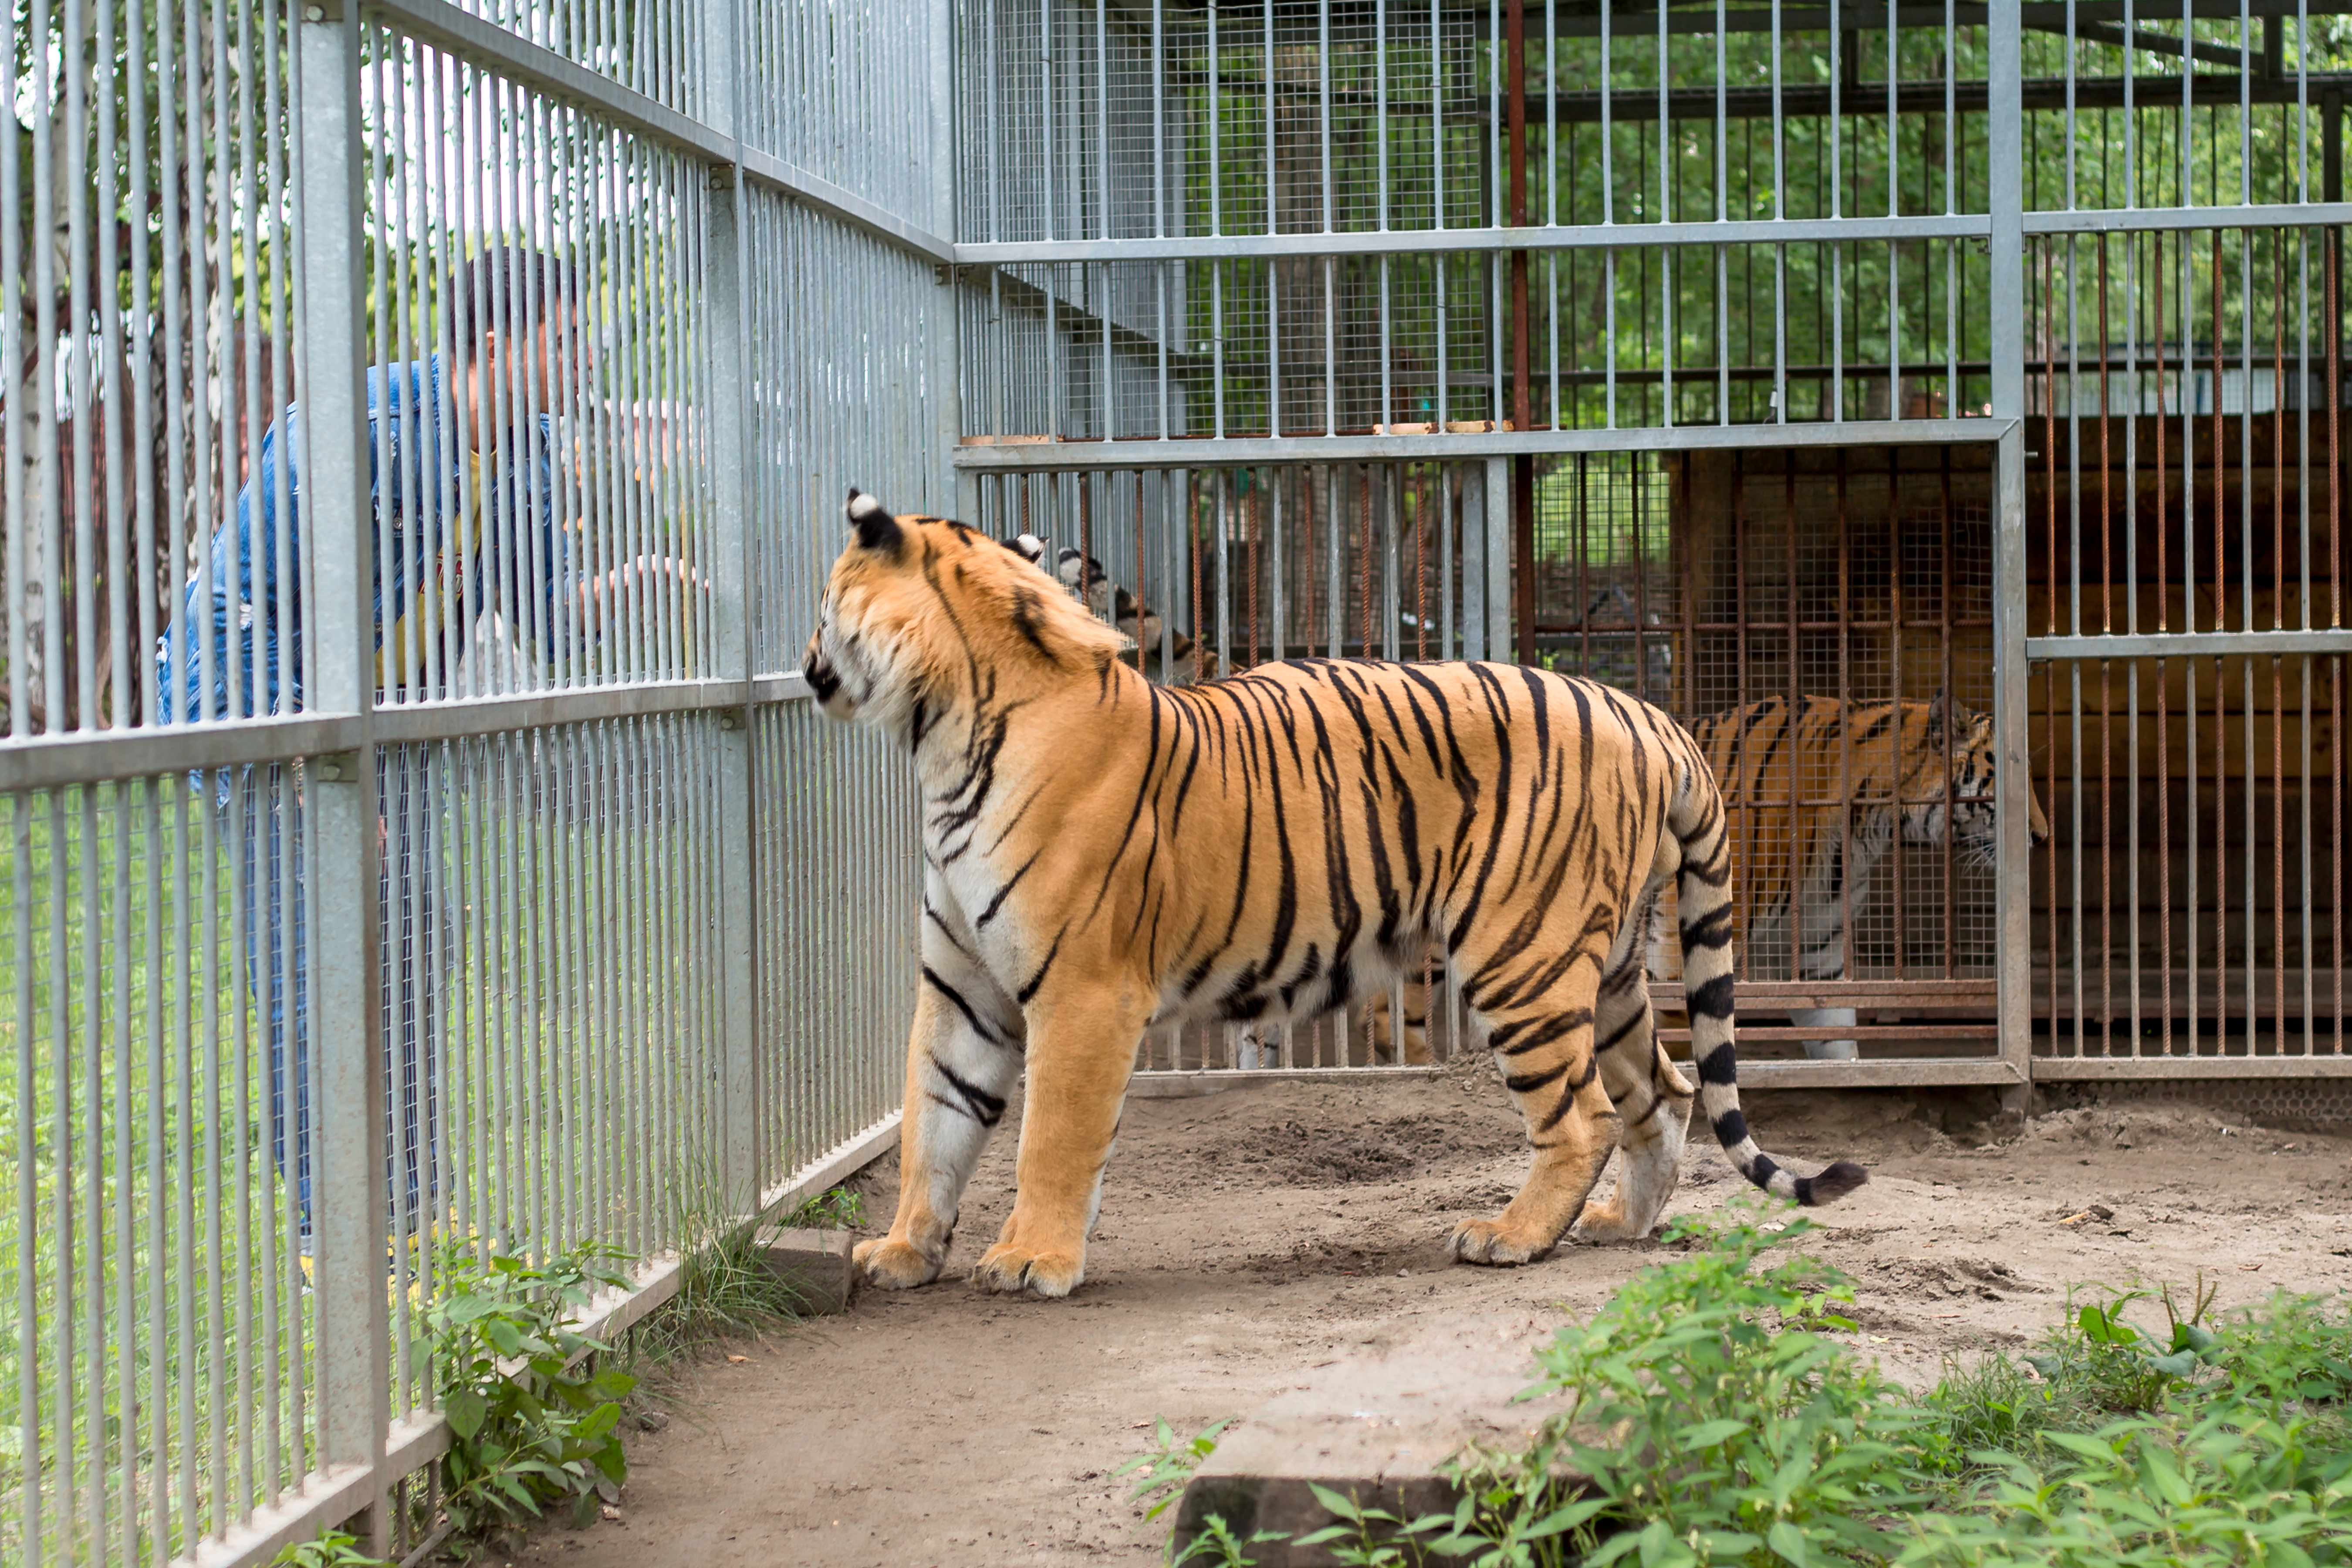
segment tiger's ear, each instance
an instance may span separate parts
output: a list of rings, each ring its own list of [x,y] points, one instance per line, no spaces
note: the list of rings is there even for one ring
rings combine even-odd
[[[1933,698],[1929,706],[1927,723],[1927,737],[1932,742],[1940,742],[1948,732],[1950,705],[1948,692],[1940,688]]]
[[[887,512],[874,498],[853,488],[849,490],[845,509],[846,519],[856,528],[860,546],[870,551],[895,553],[903,539],[903,533],[896,518]]]

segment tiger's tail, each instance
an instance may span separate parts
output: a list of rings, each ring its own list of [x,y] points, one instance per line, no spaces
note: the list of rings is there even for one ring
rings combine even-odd
[[[1685,994],[1701,1108],[1731,1163],[1755,1186],[1809,1206],[1832,1202],[1865,1184],[1868,1173],[1859,1165],[1841,1159],[1811,1177],[1797,1177],[1759,1149],[1748,1129],[1738,1093],[1734,988],[1733,896],[1728,826],[1720,791],[1695,743],[1667,821],[1681,847],[1677,899]]]

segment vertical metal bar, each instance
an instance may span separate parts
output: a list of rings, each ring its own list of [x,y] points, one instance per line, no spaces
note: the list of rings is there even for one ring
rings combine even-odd
[[[703,205],[701,296],[709,342],[708,467],[714,539],[709,600],[712,671],[720,679],[745,680],[752,674],[748,584],[751,573],[747,343],[751,336],[746,254],[748,195],[731,169],[710,168]],[[718,716],[707,764],[714,770],[718,874],[717,952],[719,1095],[718,1158],[720,1215],[729,1218],[755,1212],[761,1185],[758,1138],[757,890],[754,877],[758,839],[756,762],[748,712],[730,709]],[[701,17],[709,110],[721,132],[731,132],[743,107],[738,102],[738,0],[705,0]],[[939,93],[948,65],[935,41],[930,53],[930,86]],[[951,210],[951,195],[934,199],[933,220]],[[933,97],[933,146],[941,134]],[[931,331],[952,305],[932,311]],[[629,765],[649,767],[648,758],[635,753]]]
[[[1485,461],[1484,498],[1482,608],[1485,621],[1483,657],[1491,660],[1511,658],[1514,610],[1512,571],[1514,533],[1513,520],[1513,468],[1517,466],[1512,459],[1495,458]]]
[[[2032,794],[2028,671],[2024,650],[2026,626],[2024,260],[2022,215],[2021,19],[2012,7],[1993,7],[1988,17],[1990,100],[1987,124],[1990,244],[1990,338],[1993,416],[2010,421],[1997,442],[1994,480],[1994,714],[1997,750],[1996,937],[2000,1054],[2017,1077],[2003,1091],[2004,1106],[2022,1110],[2029,1100],[2032,1066],[2030,849],[2028,827]]]
[[[923,391],[929,406],[938,464],[929,509],[945,515],[968,518],[976,510],[976,479],[960,479],[952,459],[964,431],[961,395],[960,302],[963,290],[958,268],[947,266],[938,273],[941,291],[934,294],[924,332],[931,369]],[[957,35],[954,0],[929,0],[929,154],[932,170],[940,172],[932,184],[931,232],[944,236],[959,235],[960,172],[956,85]],[[714,19],[705,16],[706,37],[721,36]],[[752,434],[747,407],[742,433],[747,444]],[[714,320],[712,342],[724,348]],[[730,12],[739,9],[743,0],[727,0]],[[739,75],[750,80],[749,59]],[[1106,236],[1110,204],[1105,199]],[[1107,95],[1103,110],[1107,124],[1109,110]],[[749,268],[739,265],[739,274],[749,277]]]
[[[310,605],[310,704],[320,710],[359,714],[361,744],[314,792],[311,818],[309,988],[314,1071],[315,1300],[320,1461],[374,1471],[366,1540],[378,1556],[389,1548],[391,1524],[381,1466],[387,1415],[387,1303],[380,1261],[384,1254],[384,1083],[377,990],[379,822],[373,737],[374,623],[368,555],[373,529],[362,477],[369,472],[362,326],[361,26],[355,6],[335,18],[298,24],[300,228],[296,237],[303,426],[299,462],[312,479],[304,504],[316,597]]]

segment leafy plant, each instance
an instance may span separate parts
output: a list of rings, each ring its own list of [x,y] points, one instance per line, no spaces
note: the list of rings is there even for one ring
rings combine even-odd
[[[362,1552],[354,1536],[331,1530],[311,1540],[289,1543],[270,1561],[278,1568],[390,1568],[385,1561]]]
[[[2341,1405],[2352,1400],[2352,1313],[2345,1299],[2277,1292],[2261,1304],[2233,1311],[2219,1327],[2210,1358],[2242,1392],[2265,1399]]]
[[[1248,1546],[1285,1539],[1279,1531],[1256,1531],[1245,1542],[1233,1532],[1221,1515],[1213,1513],[1203,1515],[1200,1531],[1194,1538],[1171,1558],[1171,1568],[1180,1568],[1197,1562],[1213,1568],[1255,1568],[1255,1560],[1245,1552]]]
[[[782,1223],[788,1227],[815,1229],[857,1229],[865,1225],[864,1194],[845,1187],[835,1187],[822,1194],[809,1197],[785,1217]]]
[[[1319,1546],[1347,1568],[1421,1568],[1432,1552],[1452,1557],[1474,1543],[1460,1539],[1459,1526],[1466,1517],[1444,1512],[1409,1519],[1383,1509],[1364,1507],[1358,1498],[1310,1482],[1318,1503],[1339,1521],[1297,1538],[1299,1546]]]
[[[1981,1456],[1998,1466],[1997,1479],[1961,1507],[1923,1511],[1914,1521],[1915,1537],[1898,1559],[1907,1568],[1952,1568],[1982,1563],[2088,1568],[2122,1563],[2206,1564],[2274,1563],[2298,1568],[2352,1561],[2352,1454],[2313,1447],[2302,1420],[2278,1421],[2232,1398],[2195,1410],[2176,1399],[2161,1415],[2127,1417],[2090,1433],[2049,1432],[2053,1462],[2040,1465],[2006,1453]]]
[[[1523,1505],[1508,1522],[1523,1532],[1545,1528],[1566,1531],[1591,1568],[1636,1553],[1643,1565],[1711,1562],[1864,1563],[1890,1555],[1895,1544],[1880,1520],[1911,1504],[1932,1421],[1825,1331],[1853,1327],[1836,1309],[1853,1300],[1845,1279],[1814,1259],[1790,1256],[1761,1268],[1766,1254],[1808,1233],[1802,1218],[1768,1225],[1765,1202],[1745,1201],[1724,1221],[1678,1221],[1667,1237],[1694,1247],[1688,1258],[1637,1275],[1586,1325],[1566,1327],[1540,1357],[1544,1377],[1533,1392],[1566,1399],[1517,1473],[1521,1480],[1569,1471],[1590,1479],[1582,1518],[1558,1506],[1570,1500],[1545,1493],[1535,1519]]]
[[[1200,1465],[1213,1452],[1219,1434],[1230,1424],[1231,1417],[1213,1425],[1189,1439],[1180,1441],[1165,1418],[1154,1418],[1154,1447],[1112,1471],[1114,1479],[1141,1472],[1129,1495],[1130,1503],[1150,1498],[1158,1499],[1144,1515],[1147,1521],[1155,1519],[1175,1503]]]
[[[635,1380],[615,1370],[583,1371],[582,1358],[607,1348],[568,1327],[569,1318],[602,1287],[626,1284],[622,1254],[600,1245],[586,1244],[536,1265],[507,1253],[481,1256],[455,1241],[441,1248],[445,1292],[425,1312],[444,1411],[454,1439],[442,1462],[442,1498],[454,1529],[464,1534],[540,1513],[547,1504],[569,1500],[583,1510],[598,1496],[614,1500],[627,1475],[619,1428],[622,1407]]]
[[[2162,1339],[2147,1334],[2126,1320],[2126,1309],[2150,1297],[2145,1289],[2107,1293],[2105,1300],[2076,1306],[2070,1293],[2067,1317],[2044,1335],[2042,1351],[2025,1358],[2049,1382],[2085,1399],[2091,1406],[2109,1412],[2147,1412],[2159,1407],[2168,1394],[2193,1379],[2218,1341],[2200,1322],[2212,1300],[2200,1278],[2191,1310],[2182,1317],[2168,1288],[2162,1296],[2170,1328]]]
[[[1975,1451],[2032,1445],[2060,1414],[2049,1381],[2037,1381],[2021,1363],[1998,1351],[1967,1365],[1948,1359],[1943,1379],[1925,1402],[1940,1421],[1948,1453],[1963,1457]]]

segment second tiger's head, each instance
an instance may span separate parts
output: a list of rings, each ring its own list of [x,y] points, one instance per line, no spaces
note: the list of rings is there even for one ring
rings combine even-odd
[[[950,519],[892,516],[875,498],[852,489],[845,507],[848,533],[830,573],[803,663],[803,677],[829,716],[872,724],[916,742],[948,706],[1001,700],[1056,679],[1083,678],[1091,684],[1118,654],[1120,635],[1090,616],[1054,578],[1014,548]]]

